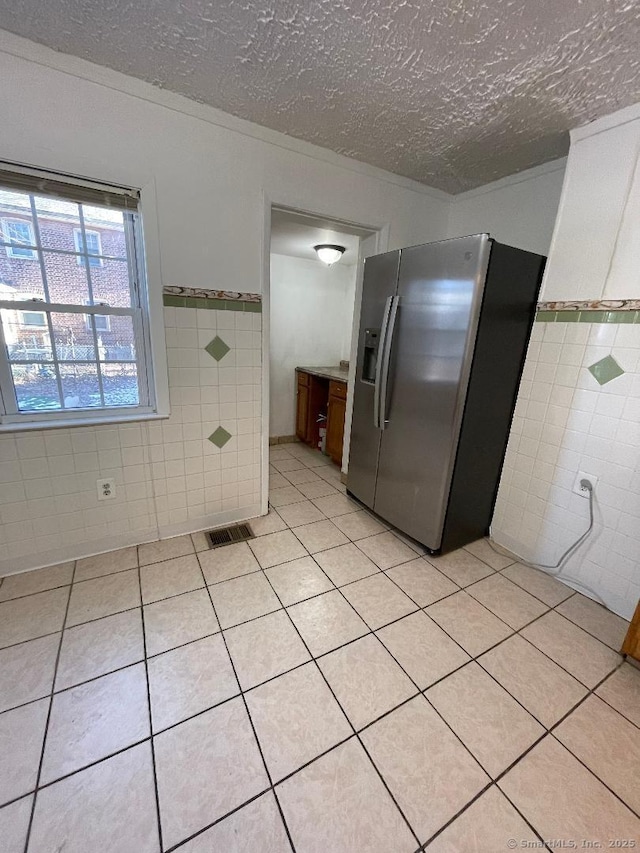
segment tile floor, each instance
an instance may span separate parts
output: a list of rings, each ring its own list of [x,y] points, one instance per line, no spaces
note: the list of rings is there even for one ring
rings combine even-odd
[[[184,853],[401,853],[426,849],[440,853],[491,853],[530,846],[629,846],[640,839],[640,671],[617,654],[627,623],[555,580],[497,554],[483,540],[444,557],[429,557],[348,499],[336,468],[301,444],[272,449],[274,485],[270,515],[254,521],[255,540],[210,551],[202,534],[155,542],[4,579],[0,587],[0,836],[3,853],[89,852],[148,853],[178,849]]]

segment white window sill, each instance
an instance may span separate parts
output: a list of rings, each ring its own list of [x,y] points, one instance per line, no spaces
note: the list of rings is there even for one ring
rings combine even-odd
[[[170,412],[153,412],[151,413],[139,413],[127,415],[108,415],[104,417],[81,417],[48,421],[5,422],[0,424],[0,434],[15,432],[34,431],[75,427],[99,426],[110,424],[121,424],[160,420],[169,418]]]

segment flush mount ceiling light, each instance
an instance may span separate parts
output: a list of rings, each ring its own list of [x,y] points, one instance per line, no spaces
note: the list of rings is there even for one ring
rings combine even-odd
[[[332,244],[318,244],[313,247],[317,254],[320,260],[329,266],[340,260],[345,250],[344,246]]]

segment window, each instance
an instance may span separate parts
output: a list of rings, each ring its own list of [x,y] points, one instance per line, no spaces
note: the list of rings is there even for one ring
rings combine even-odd
[[[14,429],[21,424],[45,426],[70,421],[94,422],[155,413],[155,400],[150,354],[149,316],[138,195],[136,191],[72,181],[25,170],[9,171],[0,166],[0,242],[10,258],[32,258],[36,262],[28,265],[9,262],[6,270],[0,267],[0,427]]]
[[[33,230],[30,221],[16,219],[12,220],[6,219],[2,219],[2,239],[6,249],[7,256],[11,258],[24,259],[36,259],[37,255],[36,251],[31,247],[35,245]]]
[[[85,229],[84,234],[86,242],[86,257],[90,266],[95,267],[102,267],[102,258],[98,256],[102,254],[101,238],[100,233],[96,231],[90,231]],[[85,250],[83,242],[82,230],[78,229],[74,229],[74,239],[76,251],[83,254],[77,257],[77,263],[81,265],[85,265]]]
[[[27,311],[21,311],[22,321],[25,326],[43,327],[47,327],[47,318],[45,312]]]

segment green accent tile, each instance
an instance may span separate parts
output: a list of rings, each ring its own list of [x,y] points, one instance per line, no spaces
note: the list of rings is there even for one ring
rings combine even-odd
[[[564,311],[562,312],[557,312],[556,322],[580,322],[580,318],[581,312],[577,311]]]
[[[622,324],[629,324],[638,323],[640,315],[639,312],[629,311],[619,311],[621,312],[616,312],[618,315],[616,322]]]
[[[624,374],[624,371],[612,356],[609,355],[588,367],[589,371],[599,384],[603,385]]]
[[[195,297],[191,300],[193,303],[192,307],[199,309],[206,309],[208,304],[209,300],[203,297]]]
[[[238,311],[244,311],[244,303],[240,300],[226,300],[225,303],[225,310]]]
[[[244,311],[252,313],[262,313],[262,307],[261,302],[244,302]]]
[[[556,312],[550,311],[539,311],[536,313],[535,320],[537,322],[555,322],[556,318]]]
[[[180,297],[169,294],[165,294],[163,297],[163,303],[165,307],[186,307],[186,301],[185,297]]]
[[[205,348],[205,351],[217,361],[220,361],[230,350],[230,348],[217,334]]]
[[[225,310],[226,305],[225,300],[217,299],[208,299],[204,300],[206,304],[204,307],[209,310]]]
[[[606,322],[606,316],[608,312],[602,311],[581,311],[581,317],[580,322],[591,323],[602,323]]]
[[[221,426],[219,426],[207,439],[220,449],[233,437],[230,433]]]

